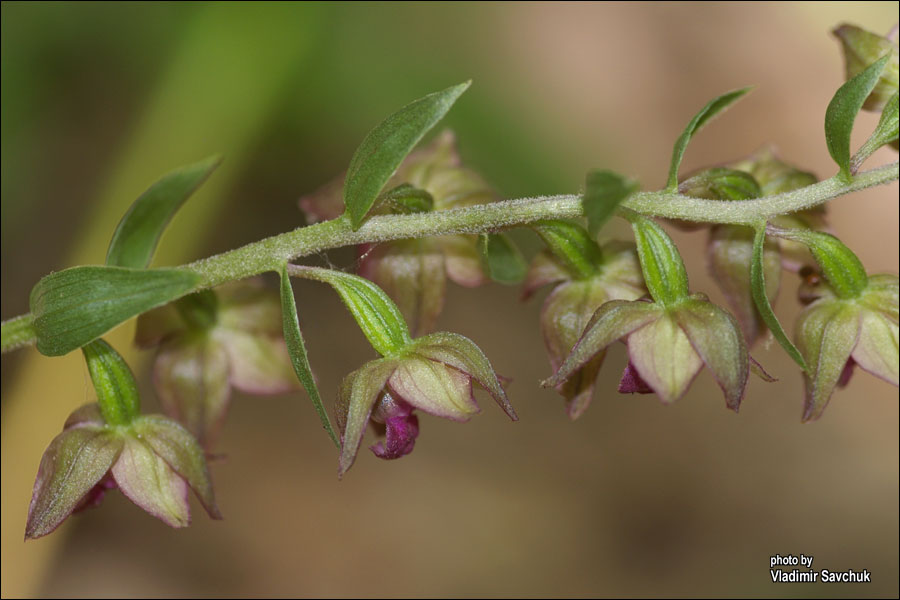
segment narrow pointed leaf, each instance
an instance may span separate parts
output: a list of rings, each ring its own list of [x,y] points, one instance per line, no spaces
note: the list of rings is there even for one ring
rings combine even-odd
[[[384,356],[393,354],[404,348],[411,340],[408,327],[399,309],[383,290],[367,279],[351,274],[329,269],[288,265],[287,272],[292,275],[328,283],[336,290],[373,348]]]
[[[667,184],[667,191],[675,192],[678,187],[678,172],[685,151],[693,135],[714,117],[750,91],[751,88],[747,87],[724,94],[712,100],[696,114],[676,141],[673,150]]]
[[[518,248],[510,238],[503,234],[482,234],[479,239],[479,245],[485,270],[494,282],[503,284],[514,285],[523,281],[528,271],[528,264]]]
[[[851,179],[850,150],[851,134],[856,117],[870,93],[878,81],[881,74],[891,56],[884,56],[841,86],[834,95],[826,111],[825,122],[825,130],[826,142],[829,152],[837,164],[844,179]]]
[[[602,256],[600,247],[582,227],[565,221],[554,220],[536,222],[532,227],[538,234],[551,251],[568,269],[575,278],[584,279],[592,276],[597,272]]]
[[[766,290],[764,260],[765,226],[759,226],[754,237],[753,252],[750,271],[752,296],[761,317],[777,341],[788,354],[804,371],[808,370],[807,364],[799,351],[787,335],[780,323],[771,306]]]
[[[442,119],[458,98],[470,86],[469,81],[426,96],[409,104],[384,120],[369,133],[358,148],[349,165],[343,192],[344,203],[354,229],[358,228],[385,185],[410,151],[435,124]]]
[[[336,446],[340,446],[339,440],[328,415],[320,395],[312,372],[299,323],[295,299],[287,271],[285,267],[281,273],[281,299],[283,319],[284,336],[290,355],[292,364],[297,377],[307,392],[321,421],[324,428]]]
[[[585,183],[585,191],[583,201],[583,211],[588,220],[588,230],[593,238],[602,227],[613,215],[617,206],[630,195],[639,189],[637,182],[611,171],[605,170],[596,170],[588,172]]]
[[[53,273],[40,280],[31,291],[30,306],[34,319],[33,326],[37,336],[37,348],[41,353],[51,356],[63,355],[92,341],[110,329],[132,317],[185,295],[195,289],[201,278],[196,273],[179,269],[133,269],[118,267],[80,266]]]
[[[213,156],[195,164],[170,172],[155,183],[134,202],[119,223],[114,233],[107,253],[106,264],[112,266],[143,268],[149,265],[161,235],[173,216],[192,193],[206,180],[221,161],[221,157]]]
[[[894,93],[883,109],[878,125],[870,137],[860,149],[852,158],[850,166],[851,172],[855,173],[869,156],[882,146],[897,141],[900,134],[900,116],[898,116],[898,93]]]
[[[786,229],[770,227],[768,232],[781,238],[801,243],[808,247],[814,258],[821,268],[825,277],[838,296],[845,298],[855,298],[868,286],[868,277],[864,267],[858,258],[850,249],[834,236],[829,234],[805,229]]]

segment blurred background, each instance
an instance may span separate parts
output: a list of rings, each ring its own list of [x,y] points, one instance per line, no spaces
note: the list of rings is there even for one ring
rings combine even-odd
[[[195,503],[195,522],[188,530],[173,531],[116,494],[40,541],[21,542],[28,502],[40,456],[71,410],[92,398],[81,356],[50,359],[26,349],[2,358],[2,595],[62,597],[221,596],[898,596],[898,389],[861,372],[833,400],[821,422],[801,425],[802,383],[798,370],[775,344],[753,352],[780,382],[752,381],[739,417],[725,409],[720,390],[704,371],[681,402],[663,407],[654,396],[617,395],[614,390],[625,361],[621,345],[608,355],[592,408],[576,423],[567,421],[560,397],[536,383],[550,373],[537,325],[542,296],[522,304],[516,288],[496,286],[467,290],[452,286],[440,328],[470,335],[513,382],[509,392],[522,420],[514,425],[486,398],[482,415],[465,425],[424,416],[415,453],[391,464],[363,452],[344,482],[336,480],[337,457],[304,394],[235,398],[213,471],[224,522],[212,522]],[[664,184],[672,142],[697,109],[723,91],[752,84],[756,90],[693,141],[681,172],[739,158],[773,142],[785,159],[826,177],[836,170],[826,151],[821,123],[827,103],[843,79],[843,61],[831,29],[844,21],[885,33],[897,18],[897,3],[386,4],[2,3],[2,318],[26,312],[29,289],[45,273],[78,264],[102,262],[109,237],[127,206],[162,173],[220,151],[227,160],[168,228],[156,264],[180,264],[303,224],[295,199],[340,173],[365,133],[393,110],[429,92],[472,78],[475,82],[445,122],[458,132],[462,155],[507,197],[577,191],[586,169],[604,167],[630,174],[651,190]],[[335,295],[323,285],[296,284],[309,353],[325,398],[334,398],[339,380],[373,355]],[[896,183],[838,200],[830,209],[833,228],[873,272],[898,272],[898,189]],[[775,554],[814,555],[814,568],[870,570],[871,585],[771,584],[768,558]],[[704,233],[676,233],[695,288],[721,298],[705,271]],[[150,355],[131,348],[131,323],[110,335],[146,383]],[[797,312],[796,281],[786,277],[777,309],[789,328]],[[856,121],[859,143],[878,120],[865,113]],[[352,265],[353,253],[339,250],[328,258],[338,266]],[[153,391],[146,386],[145,405],[154,411]],[[628,235],[622,224],[613,224],[609,235]],[[871,162],[897,160],[883,150]]]

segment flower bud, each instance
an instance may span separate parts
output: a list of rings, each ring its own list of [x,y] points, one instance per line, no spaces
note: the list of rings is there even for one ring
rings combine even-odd
[[[845,60],[846,79],[849,80],[882,57],[890,53],[891,57],[881,76],[863,106],[864,110],[875,111],[880,111],[891,97],[898,91],[898,80],[900,80],[900,69],[897,39],[891,39],[867,31],[855,26],[845,24],[835,29],[833,33],[841,42]]]

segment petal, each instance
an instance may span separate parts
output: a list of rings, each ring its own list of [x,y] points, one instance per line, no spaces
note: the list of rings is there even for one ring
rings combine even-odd
[[[120,490],[133,502],[147,512],[173,527],[184,527],[190,524],[190,510],[188,500],[188,487],[184,480],[142,440],[129,436],[125,436],[123,449],[111,471]]]
[[[900,377],[898,373],[898,357],[900,353],[898,349],[898,324],[890,320],[881,314],[863,309],[861,313],[861,324],[859,340],[852,354],[852,359],[862,368],[896,386]]]
[[[641,377],[631,361],[629,361],[624,371],[617,389],[619,393],[634,393],[647,394],[654,392]]]
[[[106,474],[115,461],[123,447],[123,441],[109,429],[91,426],[81,426],[64,431],[53,440],[43,455],[35,481],[26,527],[25,538],[36,538],[51,533],[67,518],[83,499]]]
[[[820,300],[808,306],[800,315],[797,322],[797,344],[812,373],[805,376],[806,386],[806,398],[803,421],[815,420],[821,416],[839,380],[858,340],[860,329],[860,309],[852,304],[839,301],[824,301]]]
[[[209,446],[220,429],[226,415],[230,397],[228,355],[223,346],[204,333],[169,341],[160,351],[153,366],[153,382],[163,410],[167,415],[183,424],[202,444]]]
[[[249,333],[263,333],[273,336],[282,336],[282,319],[280,297],[278,292],[263,285],[262,281],[259,277],[225,284],[215,289],[219,301],[218,314],[219,327],[232,330],[238,330]]]
[[[443,363],[413,355],[401,361],[388,381],[388,385],[396,396],[414,407],[436,416],[462,422],[466,421],[480,410],[472,395],[471,386],[471,378],[466,374]]]
[[[481,257],[478,250],[476,237],[461,235],[451,235],[434,238],[444,251],[446,275],[454,282],[465,287],[475,287],[485,283],[488,279],[483,270]]]
[[[718,226],[711,229],[708,250],[709,265],[711,274],[721,288],[740,323],[745,338],[751,346],[767,329],[757,311],[751,294],[750,273],[754,233],[751,228],[739,226]],[[781,257],[777,243],[767,239],[763,250],[763,267],[766,284],[766,291],[771,303],[777,298],[781,275]]]
[[[374,454],[380,458],[387,460],[396,459],[409,454],[413,449],[419,430],[417,417],[412,414],[414,408],[402,400],[395,400],[389,393],[383,393],[377,405],[371,419],[385,425],[385,440],[379,442],[370,447]]]
[[[374,405],[383,390],[388,379],[397,367],[397,361],[388,359],[380,359],[368,363],[359,369],[349,374],[341,383],[337,410],[337,418],[342,438],[342,445],[339,463],[339,478],[353,465]]]
[[[613,300],[603,304],[594,314],[586,326],[581,337],[555,374],[541,384],[546,387],[559,385],[600,352],[615,341],[628,335],[637,329],[658,318],[663,314],[662,309],[653,303],[638,301]]]
[[[896,275],[881,274],[870,276],[867,288],[860,297],[861,303],[873,310],[881,313],[893,323],[897,325],[900,315],[900,281]]]
[[[99,403],[90,403],[80,407],[70,414],[64,425],[63,429],[66,430],[77,426],[88,425],[98,427],[103,427],[105,422],[100,411]]]
[[[586,411],[592,400],[598,374],[606,354],[605,350],[600,352],[574,373],[564,382],[556,386],[556,390],[566,399],[566,413],[571,420],[576,420]]]
[[[134,420],[133,429],[153,451],[158,456],[193,489],[198,498],[211,518],[216,519],[222,518],[216,503],[205,455],[203,449],[189,431],[178,423],[160,415],[147,415]]]
[[[322,185],[311,193],[300,197],[298,201],[299,207],[306,217],[308,224],[338,218],[344,212],[344,204],[342,194],[346,172],[345,172]]]
[[[439,332],[413,340],[412,350],[418,355],[450,366],[469,376],[488,392],[512,420],[517,420],[517,416],[505,393],[504,389],[487,357],[473,341],[461,335],[448,332]]]
[[[186,327],[185,323],[172,302],[170,303],[141,314],[137,320],[135,335],[135,344],[139,347],[144,349],[154,347],[167,338],[184,331]]]
[[[536,254],[530,265],[523,284],[522,300],[526,300],[530,297],[540,288],[551,283],[568,280],[572,277],[558,262],[547,249],[545,249]]]
[[[603,259],[599,275],[608,294],[610,299],[636,300],[647,294],[642,272],[638,257],[636,246],[633,242],[627,242],[612,240],[601,245]]]
[[[217,329],[214,334],[216,339],[223,345],[229,357],[231,384],[245,392],[255,394],[275,394],[288,392],[298,389],[299,384],[292,365],[286,344],[280,334],[276,336],[261,333],[251,334],[236,330]]]
[[[729,313],[709,302],[692,299],[687,301],[673,311],[675,320],[687,336],[695,352],[712,372],[717,382],[725,394],[727,406],[733,410],[738,410],[745,391],[749,373],[749,355],[737,322]]]
[[[443,255],[439,246],[430,239],[382,243],[366,253],[360,263],[358,273],[379,285],[397,304],[408,323],[413,336],[431,331],[443,307],[446,279]]]
[[[631,333],[627,339],[630,359],[641,378],[660,398],[664,403],[671,403],[679,399],[686,391],[692,381],[703,365],[703,361],[692,346],[687,336],[670,314],[664,315]]]

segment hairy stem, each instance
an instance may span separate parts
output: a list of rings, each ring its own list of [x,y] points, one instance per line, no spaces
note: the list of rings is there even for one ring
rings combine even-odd
[[[394,240],[453,234],[476,234],[529,224],[544,219],[574,218],[583,216],[581,195],[558,195],[505,201],[440,211],[400,215],[372,216],[355,232],[345,216],[267,238],[184,266],[202,276],[202,287],[213,287],[229,281],[245,278],[267,271],[279,271],[284,262],[337,247]],[[752,200],[726,202],[694,198],[666,191],[637,192],[622,203],[624,208],[649,216],[707,223],[753,225],[780,215],[808,209],[844,195],[899,179],[897,162],[857,174],[848,182],[834,177],[798,190]],[[23,315],[2,323],[2,352],[33,342],[30,315]]]

